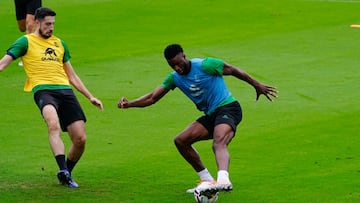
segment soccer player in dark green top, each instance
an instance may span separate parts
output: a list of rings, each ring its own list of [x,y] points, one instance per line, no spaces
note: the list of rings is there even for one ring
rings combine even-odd
[[[232,95],[224,82],[223,75],[231,75],[246,82],[254,87],[256,92],[256,101],[262,93],[272,102],[272,97],[277,97],[277,91],[274,87],[262,84],[254,79],[244,71],[225,62],[219,59],[211,58],[195,58],[190,60],[186,59],[185,55],[181,46],[177,44],[173,44],[166,47],[164,51],[164,55],[169,65],[174,71],[169,74],[158,88],[151,92],[131,101],[122,96],[118,104],[118,108],[145,107],[154,104],[169,92],[177,87],[190,99],[194,102],[198,110],[204,112],[204,115],[199,118],[188,126],[179,134],[175,137],[174,141],[177,148],[180,153],[184,158],[195,170],[198,174],[201,180],[201,192],[228,191],[232,190],[233,186],[229,178],[229,153],[227,147],[235,135],[236,128],[242,119],[242,111],[239,102]],[[215,155],[218,171],[217,176],[217,180],[215,181],[201,160],[199,155],[192,145],[196,141],[213,139],[213,150]],[[194,188],[186,191],[192,193]]]

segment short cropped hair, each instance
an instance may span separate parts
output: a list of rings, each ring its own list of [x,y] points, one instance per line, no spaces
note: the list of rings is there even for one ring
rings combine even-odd
[[[56,13],[52,10],[49,8],[43,7],[39,7],[41,8],[36,9],[34,16],[35,20],[39,20],[39,21],[43,20],[46,16],[56,16]]]
[[[181,45],[177,44],[173,44],[169,45],[165,48],[164,53],[164,57],[168,60],[172,59],[173,58],[179,53],[183,53],[183,49],[182,49]]]

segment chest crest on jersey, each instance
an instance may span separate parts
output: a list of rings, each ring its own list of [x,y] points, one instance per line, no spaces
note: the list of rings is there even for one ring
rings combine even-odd
[[[57,52],[56,54],[56,50],[50,47],[49,47],[47,48],[46,48],[42,54],[43,54],[43,57],[40,59],[43,61],[53,61],[60,62],[60,57],[59,59]]]

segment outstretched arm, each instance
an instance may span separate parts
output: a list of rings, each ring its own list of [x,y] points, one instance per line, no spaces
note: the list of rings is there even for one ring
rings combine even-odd
[[[92,104],[96,106],[101,110],[103,110],[103,106],[102,102],[91,94],[90,92],[83,83],[79,77],[74,70],[70,62],[69,61],[64,63],[64,69],[69,78],[70,83],[80,92],[86,97],[89,99]]]
[[[237,78],[246,82],[254,87],[256,91],[256,101],[258,100],[261,94],[265,95],[266,96],[268,100],[273,101],[273,100],[270,96],[277,98],[277,89],[274,87],[263,84],[259,82],[253,78],[248,74],[244,71],[239,68],[238,68],[226,63],[224,63],[223,71],[223,75],[231,75],[236,77]]]
[[[122,108],[139,107],[145,107],[153,104],[160,100],[163,96],[169,92],[169,90],[161,86],[157,88],[154,91],[144,95],[134,100],[129,101],[124,97],[122,97],[118,103],[118,108]]]

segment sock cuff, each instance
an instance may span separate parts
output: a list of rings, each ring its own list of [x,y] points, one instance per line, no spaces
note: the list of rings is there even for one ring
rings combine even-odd
[[[203,169],[203,170],[198,172],[198,176],[199,175],[201,180],[209,181],[213,181],[214,180],[210,173],[209,172],[207,168]]]
[[[229,175],[228,171],[224,170],[219,170],[218,173],[218,177],[227,177],[228,179]]]

